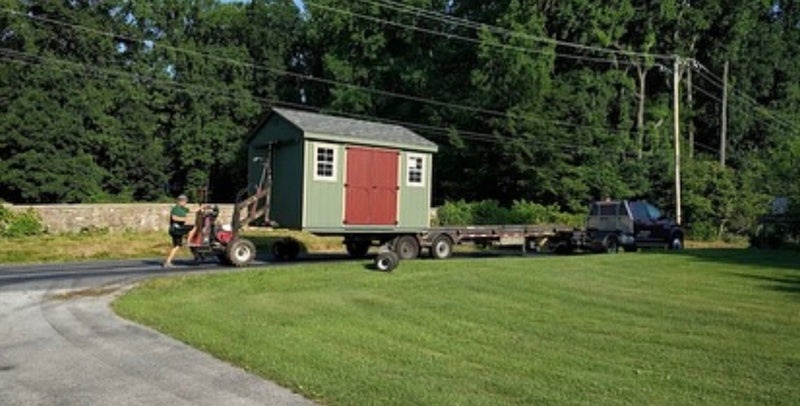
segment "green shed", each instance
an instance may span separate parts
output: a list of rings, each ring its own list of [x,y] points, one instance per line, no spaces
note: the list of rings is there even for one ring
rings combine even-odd
[[[307,231],[317,234],[345,235],[359,233],[414,233],[428,228],[432,183],[432,154],[438,150],[437,145],[404,127],[283,108],[274,108],[252,132],[248,141],[248,180],[251,189],[255,189],[261,178],[264,162],[271,162],[272,174],[272,185],[270,219],[278,223],[280,227]]]

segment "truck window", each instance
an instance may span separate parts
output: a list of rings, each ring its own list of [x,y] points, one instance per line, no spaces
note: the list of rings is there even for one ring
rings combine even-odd
[[[646,208],[648,213],[649,218],[652,220],[657,220],[662,218],[662,214],[659,209],[658,209],[654,206],[650,204],[646,204]]]
[[[631,202],[629,205],[633,216],[635,220],[648,220],[650,219],[648,211],[646,204],[639,202]]]
[[[617,215],[617,205],[615,204],[604,204],[600,205],[600,215],[605,216],[613,216]]]

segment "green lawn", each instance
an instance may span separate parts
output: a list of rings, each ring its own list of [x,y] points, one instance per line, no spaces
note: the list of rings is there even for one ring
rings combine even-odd
[[[658,253],[527,258],[498,258],[406,261],[392,274],[367,271],[364,262],[310,264],[222,274],[150,280],[113,303],[117,313],[157,329],[262,376],[274,380],[326,405],[491,405],[586,404],[673,405],[800,404],[800,254],[741,250],[688,250],[678,254]]]

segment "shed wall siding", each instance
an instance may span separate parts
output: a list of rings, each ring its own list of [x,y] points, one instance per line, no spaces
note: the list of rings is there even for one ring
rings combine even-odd
[[[345,171],[344,165],[345,159],[345,150],[342,145],[325,142],[311,141],[305,141],[305,190],[306,194],[303,224],[303,228],[308,228],[318,230],[339,230],[343,228],[344,202],[344,184],[343,179]],[[314,180],[316,147],[317,144],[335,147],[335,168],[336,180]]]
[[[401,155],[400,170],[401,175],[400,182],[400,207],[399,218],[400,226],[406,228],[422,228],[429,227],[430,218],[429,213],[430,209],[429,204],[429,192],[431,185],[431,155],[423,153],[415,152],[403,151]],[[420,155],[424,157],[423,177],[424,186],[408,186],[408,162],[409,154],[414,155]]]
[[[249,169],[248,173],[249,183],[252,193],[260,179],[262,169],[262,165],[252,161],[257,156],[265,157],[267,143],[271,141],[280,141],[273,151],[273,183],[271,201],[271,218],[282,227],[298,229],[302,227],[302,215],[303,153],[302,133],[295,127],[279,116],[273,116],[252,139],[249,148],[248,161]]]

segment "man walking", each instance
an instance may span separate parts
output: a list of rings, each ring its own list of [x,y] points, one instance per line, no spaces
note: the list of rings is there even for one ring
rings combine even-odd
[[[188,232],[190,241],[194,233],[195,229],[194,225],[187,225],[188,216],[191,210],[187,207],[188,199],[186,195],[178,196],[176,205],[171,208],[170,215],[170,219],[169,234],[172,239],[172,246],[165,261],[162,265],[163,268],[173,268],[172,260],[183,244],[183,238]]]

